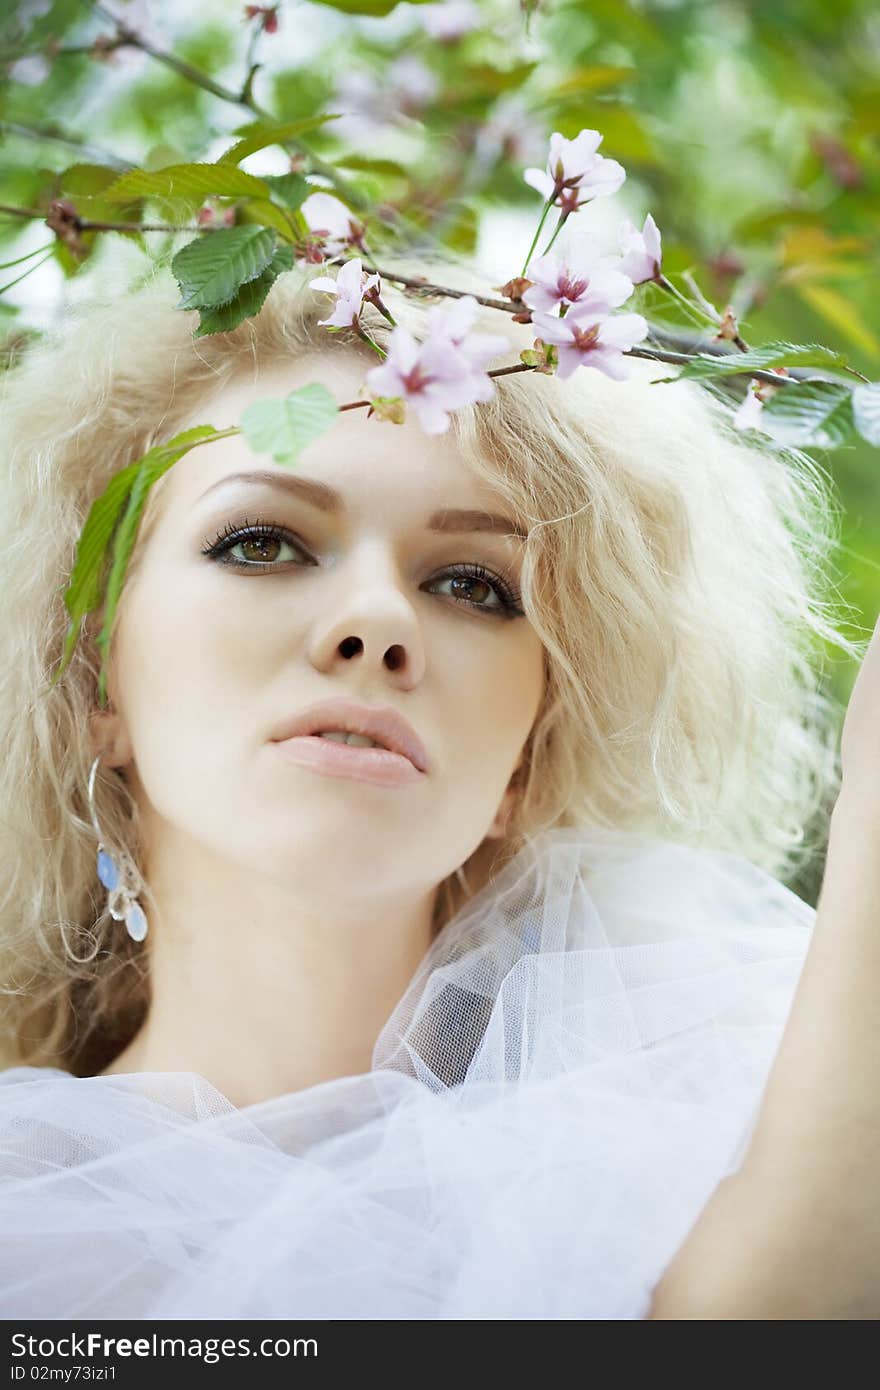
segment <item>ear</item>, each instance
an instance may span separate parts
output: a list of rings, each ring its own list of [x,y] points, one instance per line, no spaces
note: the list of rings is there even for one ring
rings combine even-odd
[[[111,767],[124,767],[133,760],[133,751],[128,733],[121,715],[114,710],[112,704],[105,710],[93,711],[90,717],[90,739],[93,758],[100,755],[105,765]]]

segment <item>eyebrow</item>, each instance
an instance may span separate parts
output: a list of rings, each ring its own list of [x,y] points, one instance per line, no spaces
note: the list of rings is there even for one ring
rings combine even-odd
[[[343,498],[336,490],[317,480],[268,470],[254,470],[246,472],[227,475],[207,489],[198,500],[200,501],[218,489],[233,483],[266,484],[285,490],[327,512],[339,512],[345,510]],[[428,518],[427,529],[439,532],[497,532],[514,536],[526,541],[529,533],[511,519],[482,510],[451,508],[442,508]]]

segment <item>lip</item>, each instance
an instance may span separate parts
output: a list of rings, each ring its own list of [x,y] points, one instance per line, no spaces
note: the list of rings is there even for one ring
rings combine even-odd
[[[276,745],[280,753],[290,760],[313,771],[330,777],[345,778],[387,788],[404,787],[422,779],[424,775],[407,757],[387,749],[354,747],[321,738],[315,735],[298,735],[288,739],[277,741]]]
[[[271,735],[272,741],[281,743],[300,738],[304,742],[310,736],[329,730],[342,730],[370,737],[384,745],[384,749],[357,749],[325,740],[313,740],[319,748],[340,749],[345,753],[385,754],[385,767],[395,766],[387,760],[392,757],[408,762],[417,774],[422,775],[428,771],[428,756],[420,738],[404,716],[390,706],[371,706],[343,697],[334,697],[314,704],[279,724]],[[378,768],[381,762],[376,756],[371,766]],[[345,764],[354,770],[354,762]]]

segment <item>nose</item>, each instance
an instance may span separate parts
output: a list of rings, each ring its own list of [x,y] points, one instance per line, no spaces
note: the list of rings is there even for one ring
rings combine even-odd
[[[362,666],[395,672],[406,684],[415,684],[422,678],[425,667],[425,650],[419,619],[397,565],[378,547],[370,547],[360,562],[339,563],[333,595],[328,594],[327,618],[316,628],[313,655],[313,663],[325,672],[331,670],[335,663],[359,659]]]

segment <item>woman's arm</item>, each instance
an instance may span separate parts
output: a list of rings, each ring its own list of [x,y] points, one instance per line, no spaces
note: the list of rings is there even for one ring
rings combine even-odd
[[[739,1171],[720,1185],[654,1291],[649,1318],[818,1319],[880,1319],[880,625],[878,621],[848,708],[842,743],[843,780],[831,821],[827,858],[811,943],[785,1030],[769,1077],[748,1149]]]

